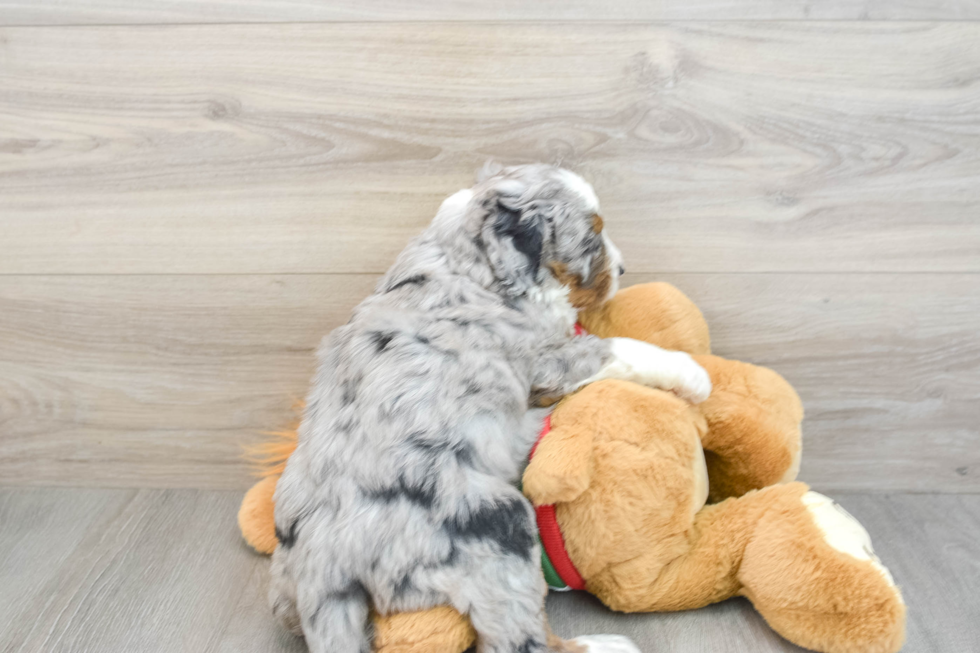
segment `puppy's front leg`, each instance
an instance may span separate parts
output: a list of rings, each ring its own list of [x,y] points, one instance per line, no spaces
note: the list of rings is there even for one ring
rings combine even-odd
[[[684,352],[666,350],[645,342],[629,338],[609,338],[602,341],[607,344],[610,358],[597,373],[581,382],[579,386],[595,381],[612,378],[631,381],[644,385],[674,392],[683,398],[693,403],[699,403],[708,398],[712,388],[710,377],[706,371]]]
[[[583,380],[596,375],[613,358],[607,341],[592,335],[571,338],[560,344],[536,350],[528,360],[531,366],[531,378],[532,400],[547,399],[546,406],[583,386]]]

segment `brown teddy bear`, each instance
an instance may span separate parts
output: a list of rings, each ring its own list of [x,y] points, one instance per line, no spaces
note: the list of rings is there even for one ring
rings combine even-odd
[[[892,653],[904,643],[905,605],[890,575],[874,555],[865,529],[835,503],[794,480],[799,468],[802,407],[795,391],[776,373],[761,367],[711,356],[708,329],[698,308],[673,286],[654,282],[624,289],[599,309],[579,316],[584,329],[601,337],[624,336],[691,353],[712,377],[713,391],[708,400],[694,407],[669,393],[614,379],[596,382],[561,400],[546,422],[523,477],[524,491],[537,509],[544,573],[552,587],[588,590],[615,611],[636,612],[694,609],[738,595],[747,597],[776,631],[798,645],[827,653]],[[375,650],[379,653],[461,653],[476,640],[468,620],[450,607],[376,617]],[[282,466],[295,445],[294,430],[263,449],[267,476],[248,492],[238,517],[245,539],[260,552],[269,553],[276,547],[273,519],[273,492]]]

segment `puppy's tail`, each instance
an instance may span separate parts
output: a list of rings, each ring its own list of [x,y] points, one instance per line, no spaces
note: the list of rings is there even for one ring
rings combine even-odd
[[[289,457],[296,448],[298,423],[298,419],[285,430],[267,433],[270,439],[259,444],[246,447],[245,457],[251,464],[255,474],[262,478],[245,494],[238,515],[239,527],[246,542],[259,553],[271,554],[279,543],[275,531],[273,498],[277,482]],[[302,409],[302,404],[298,403],[294,408],[298,416]]]
[[[264,432],[270,439],[264,442],[246,446],[244,457],[252,466],[254,474],[260,478],[277,477],[283,472],[288,459],[297,446],[299,417],[303,409],[303,402],[297,402],[293,407],[296,417],[285,430]]]

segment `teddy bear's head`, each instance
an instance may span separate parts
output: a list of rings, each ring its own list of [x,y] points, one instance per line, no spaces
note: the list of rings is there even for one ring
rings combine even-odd
[[[561,571],[568,568],[568,559],[590,587],[614,566],[642,555],[649,557],[653,549],[664,549],[664,561],[673,557],[669,552],[677,545],[683,546],[695,514],[705,505],[708,493],[708,476],[700,440],[708,429],[704,417],[697,409],[670,393],[619,380],[607,380],[594,383],[562,401],[552,413],[549,430],[542,435],[523,477],[524,492],[537,507],[545,553],[568,585],[575,587],[576,582]],[[564,538],[559,542],[547,537],[549,519],[555,519]]]

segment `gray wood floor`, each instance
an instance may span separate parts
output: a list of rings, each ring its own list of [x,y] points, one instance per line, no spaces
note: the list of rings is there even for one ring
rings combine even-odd
[[[252,553],[240,540],[234,518],[241,494],[232,491],[81,489],[0,489],[0,651],[24,653],[172,653],[176,651],[239,653],[303,652],[304,644],[277,629],[265,602],[268,560]],[[980,650],[980,605],[975,592],[980,583],[980,495],[834,494],[870,531],[878,553],[902,587],[909,609],[907,653],[969,653]],[[555,630],[567,636],[595,632],[623,633],[635,639],[645,652],[674,651],[716,653],[747,651],[754,653],[799,651],[771,632],[747,601],[735,600],[686,614],[614,615],[584,593],[550,595],[548,609]]]

